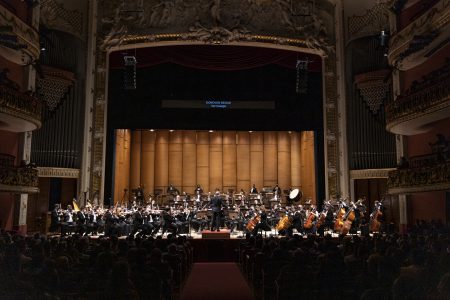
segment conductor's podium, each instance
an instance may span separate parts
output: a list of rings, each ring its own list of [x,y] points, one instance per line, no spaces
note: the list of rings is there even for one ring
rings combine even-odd
[[[222,229],[219,231],[202,230],[202,239],[230,239],[230,230],[226,229]]]

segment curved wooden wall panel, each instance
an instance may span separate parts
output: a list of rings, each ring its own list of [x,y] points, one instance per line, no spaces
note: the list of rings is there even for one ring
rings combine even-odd
[[[141,145],[141,164],[139,170],[141,174],[141,183],[144,189],[144,194],[153,194],[155,187],[155,151],[156,133],[148,131],[142,131],[141,140],[142,140]],[[135,188],[138,186],[134,186],[131,188]],[[135,172],[139,172],[136,169]]]
[[[259,190],[263,186],[264,178],[263,174],[264,170],[264,160],[263,149],[264,145],[263,138],[263,132],[252,132],[250,135],[250,180],[252,185],[254,184]]]
[[[132,134],[131,139],[130,172],[130,176],[129,185],[132,190],[141,184],[141,139],[142,131],[133,131]],[[130,195],[131,197],[131,190]]]
[[[209,148],[209,132],[197,132],[197,183],[205,190],[203,191],[208,192],[210,179],[209,172],[209,166],[210,161],[209,154],[210,153]]]
[[[263,164],[263,185],[268,187],[272,187],[277,184],[278,176],[278,169],[277,164],[278,166],[277,145],[277,132],[264,132],[264,140],[263,155],[264,159]],[[285,187],[279,186],[283,189]]]
[[[155,189],[162,190],[163,193],[165,193],[169,182],[169,143],[168,145],[169,139],[169,132],[166,130],[162,131],[157,131],[156,135],[155,152],[155,166],[154,183]]]
[[[210,135],[210,180],[209,191],[213,192],[217,189],[223,190],[223,139],[222,132],[211,132]]]
[[[237,170],[236,178],[237,182],[237,191],[240,191],[242,188],[247,194],[252,184],[250,180],[250,133],[246,132],[237,132],[237,147],[236,152],[237,158],[236,162],[237,162],[236,170]]]
[[[181,169],[183,165],[183,157],[182,153],[183,147],[182,141],[183,135],[183,131],[174,131],[169,133],[169,143],[168,147],[169,151],[168,157],[169,157],[168,165],[169,171],[168,176],[169,180],[168,184],[172,184],[176,187],[181,188],[182,184],[182,173]],[[167,187],[166,189],[162,192],[166,192]]]
[[[288,189],[291,185],[291,155],[290,136],[289,132],[283,132],[277,132],[277,156],[278,154],[277,161],[278,161],[277,168],[277,181],[279,185],[282,189]]]
[[[116,201],[120,201],[125,188],[129,190],[135,188],[140,184],[144,187],[146,199],[157,190],[161,190],[164,194],[170,182],[182,192],[193,193],[196,185],[200,184],[205,193],[212,192],[217,188],[225,192],[232,188],[236,193],[243,189],[246,193],[254,183],[260,191],[264,186],[271,187],[278,183],[283,190],[290,187],[301,189],[305,197],[311,197],[315,202],[316,186],[315,177],[314,132],[268,132],[222,131],[218,132],[196,131],[176,131],[160,130],[153,132],[147,130],[137,131],[124,130],[118,129],[116,135],[114,193]]]
[[[197,177],[197,162],[196,131],[183,131],[182,167],[182,184],[180,192],[186,191],[187,193],[191,193],[195,189]]]
[[[301,183],[301,139],[300,134],[302,133],[296,132],[292,132],[290,136],[291,154],[291,187],[300,189],[302,188]]]
[[[237,178],[237,144],[236,146],[237,135],[235,131],[224,131],[223,134],[223,191],[226,192],[230,189],[236,192],[237,186],[236,182]]]

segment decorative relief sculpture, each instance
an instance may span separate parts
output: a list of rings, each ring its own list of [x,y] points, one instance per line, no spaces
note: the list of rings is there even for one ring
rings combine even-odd
[[[329,51],[334,51],[333,43],[334,37],[333,20],[334,8],[329,2],[324,2],[319,5],[312,6],[313,1],[301,0],[296,5],[311,7],[306,15],[295,13],[292,0],[252,1],[231,0],[231,1],[212,0],[128,1],[126,6],[133,8],[129,10],[113,1],[102,0],[99,5],[100,9],[101,30],[104,34],[104,38],[101,42],[101,49],[105,50],[111,47],[118,46],[125,42],[126,37],[148,35],[150,40],[156,35],[167,34],[168,30],[181,34],[179,39],[190,40],[198,40],[214,44],[242,40],[248,40],[250,34],[255,35],[262,34],[281,37],[300,39],[304,41],[305,47]]]

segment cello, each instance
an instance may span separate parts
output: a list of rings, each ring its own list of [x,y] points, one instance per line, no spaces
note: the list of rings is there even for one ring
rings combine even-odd
[[[255,226],[259,223],[261,219],[260,215],[256,215],[250,219],[246,226],[247,230],[250,231],[250,232],[254,230]]]
[[[315,210],[317,210],[313,207],[310,212],[303,225],[304,229],[311,229],[313,227],[313,223],[316,218]]]
[[[369,229],[371,232],[379,232],[381,227],[381,219],[383,215],[382,210],[382,206],[381,202],[377,201],[375,203],[374,210],[371,214],[370,216],[370,220]]]
[[[345,207],[346,205],[344,201],[342,200],[338,201],[340,202],[338,210],[336,214],[336,217],[334,225],[334,231],[339,232],[340,232],[344,224],[344,219],[343,221],[344,216],[346,213]]]
[[[326,219],[328,208],[329,210],[330,203],[329,201],[325,201],[323,208],[319,216],[316,226],[318,228],[322,227],[324,224]]]

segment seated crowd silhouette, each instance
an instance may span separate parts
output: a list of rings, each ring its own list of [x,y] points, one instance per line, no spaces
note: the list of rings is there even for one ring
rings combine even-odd
[[[405,234],[397,234],[366,236],[348,236],[337,239],[330,236],[323,237],[312,235],[305,238],[298,236],[290,238],[266,238],[249,236],[240,244],[239,257],[241,267],[254,291],[255,299],[394,299],[450,299],[450,249],[449,228],[437,222],[420,221]]]
[[[28,237],[2,232],[0,236],[0,299],[172,299],[178,295],[192,265],[192,247],[185,237],[169,235],[167,239],[160,237],[118,239],[114,237],[94,239],[78,235],[48,238],[37,233],[32,237]]]

